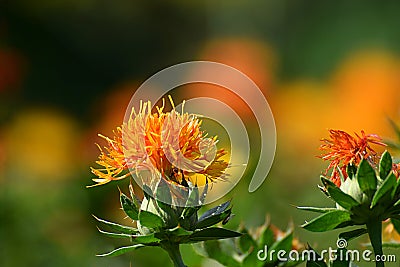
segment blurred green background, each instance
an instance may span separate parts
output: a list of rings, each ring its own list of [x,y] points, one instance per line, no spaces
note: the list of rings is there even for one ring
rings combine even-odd
[[[327,136],[327,128],[336,128],[353,132],[363,130],[389,138],[393,134],[385,117],[400,121],[400,1],[286,1],[280,0],[194,1],[172,0],[168,1],[42,0],[2,0],[0,4],[0,266],[169,266],[167,254],[160,249],[143,249],[128,255],[110,259],[96,258],[94,254],[106,251],[123,244],[98,234],[91,213],[110,220],[124,222],[122,212],[118,208],[118,186],[125,190],[128,180],[86,190],[93,177],[89,170],[98,156],[97,133],[111,134],[113,129],[122,123],[123,115],[131,96],[140,83],[161,69],[177,63],[193,60],[210,60],[224,63],[239,69],[255,81],[269,101],[276,120],[278,141],[275,161],[267,180],[259,190],[251,194],[247,192],[249,179],[243,179],[226,198],[233,198],[235,218],[227,225],[233,229],[242,222],[249,226],[261,225],[268,212],[273,223],[283,229],[293,221],[297,238],[320,249],[335,245],[337,232],[318,234],[308,233],[297,226],[315,215],[297,211],[293,205],[330,205],[317,188],[320,173],[327,164],[317,160],[319,139]],[[184,246],[182,255],[189,266],[214,266],[214,262],[198,257],[189,246]],[[231,103],[245,118],[249,111],[231,96],[205,88],[201,92]],[[174,99],[190,98],[193,93],[182,89],[175,92]],[[258,132],[250,114],[246,123],[254,137]],[[351,247],[360,248],[359,242],[353,241]],[[256,139],[251,141],[254,148],[260,142]],[[256,149],[252,155],[253,163],[257,155]]]

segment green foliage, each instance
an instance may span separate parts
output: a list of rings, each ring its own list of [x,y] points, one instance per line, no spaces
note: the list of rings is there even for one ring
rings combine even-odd
[[[201,194],[196,186],[189,186],[185,192],[187,199],[185,204],[190,206],[181,207],[172,205],[173,199],[169,186],[162,178],[154,191],[148,187],[144,187],[144,200],[139,207],[140,201],[136,199],[131,185],[130,187],[131,199],[121,192],[120,195],[120,201],[122,209],[126,215],[136,223],[138,227],[133,227],[122,225],[95,217],[94,218],[106,227],[110,228],[113,232],[105,231],[99,228],[99,232],[113,238],[120,238],[129,239],[132,245],[124,246],[116,249],[108,253],[97,255],[102,257],[111,256],[117,256],[147,246],[157,246],[166,250],[176,265],[178,261],[180,266],[184,266],[180,255],[179,248],[180,244],[223,239],[238,237],[242,235],[241,233],[215,226],[219,223],[225,224],[231,217],[231,202],[228,201],[205,212],[199,217],[198,212],[204,201],[209,186],[205,185],[205,189]],[[161,200],[168,201],[166,203]]]
[[[116,249],[108,253],[102,254],[101,254],[96,255],[100,257],[114,256],[118,256],[124,254],[128,252],[130,252],[139,248],[144,247],[144,245],[138,244],[136,245],[134,245],[122,247]]]
[[[163,228],[164,226],[164,221],[158,216],[150,212],[143,210],[141,210],[139,214],[139,221],[142,226],[156,230],[159,230]]]
[[[379,174],[381,179],[385,179],[389,174],[392,168],[392,164],[393,164],[392,158],[389,152],[387,151],[386,151],[382,154],[379,166]]]
[[[359,205],[360,203],[351,196],[345,193],[333,183],[329,180],[323,177],[320,179],[322,180],[324,185],[332,199],[342,207],[346,209],[351,209],[351,208]]]
[[[300,206],[296,208],[298,208],[298,209],[306,211],[310,211],[318,213],[325,213],[331,211],[336,210],[336,208],[326,208],[310,207],[302,207]]]
[[[318,217],[302,225],[302,227],[310,231],[315,232],[322,232],[331,230],[343,227],[344,226],[348,226],[351,221],[351,215],[349,212],[341,210],[335,210],[325,213]]]
[[[371,208],[375,207],[375,205],[383,199],[383,197],[389,193],[388,197],[390,198],[391,193],[395,190],[396,182],[397,184],[396,176],[392,173],[390,173],[380,186],[378,188],[376,192],[373,197],[370,207]]]
[[[361,225],[366,224],[371,221],[382,221],[388,218],[395,218],[399,217],[400,211],[400,189],[399,182],[392,170],[392,158],[389,152],[386,151],[382,156],[379,165],[379,171],[375,168],[366,160],[362,160],[355,172],[355,179],[349,177],[339,188],[331,181],[325,177],[321,177],[321,181],[323,185],[323,189],[332,200],[337,204],[336,208],[298,207],[303,210],[318,212],[323,214],[307,223],[305,223],[302,227],[308,230],[316,232],[322,232],[354,225]]]
[[[340,233],[339,236],[340,239],[346,239],[344,240],[349,241],[362,235],[367,233],[367,229],[363,228],[359,229],[358,229],[346,232]]]
[[[225,243],[214,240],[212,241],[207,241],[205,246],[204,244],[204,247],[205,251],[208,257],[214,259],[220,263],[225,266],[236,267],[240,267],[241,265],[239,262],[230,255],[229,251],[224,252],[224,244]],[[234,251],[232,247],[229,247],[230,251]]]
[[[197,252],[203,256],[211,258],[226,266],[233,267],[264,267],[285,266],[283,267],[296,266],[302,262],[289,261],[283,262],[278,259],[276,253],[268,253],[273,250],[278,251],[285,251],[287,255],[293,249],[293,230],[291,229],[284,233],[279,230],[275,227],[271,225],[267,221],[263,225],[256,229],[249,230],[242,226],[240,231],[242,235],[235,240],[227,239],[215,241],[208,241],[194,246]],[[258,233],[253,235],[249,233]]]
[[[357,171],[356,177],[361,190],[368,196],[371,197],[376,189],[377,185],[377,179],[375,171],[372,166],[371,166],[367,160],[363,159],[360,164]]]
[[[346,168],[346,171],[350,179],[353,179],[356,175],[357,171],[357,167],[354,165],[353,164],[349,164]]]
[[[338,256],[333,260],[328,261],[328,264],[309,244],[306,249],[314,253],[311,254],[316,256],[312,259],[308,260],[306,264],[306,267],[349,267],[349,266],[353,267],[357,267],[354,263],[347,259],[342,259]],[[345,255],[347,249],[343,248],[339,248],[336,253],[338,253],[335,255],[341,255],[339,254]]]
[[[231,208],[227,209],[230,205],[230,201],[228,201],[224,203],[205,212],[198,220],[195,226],[196,229],[202,229],[223,221],[231,215]]]
[[[240,233],[226,229],[222,228],[206,228],[195,232],[189,236],[189,242],[196,242],[209,240],[213,240],[220,239],[237,237],[241,235]]]
[[[127,197],[126,195],[121,192],[120,195],[120,200],[121,206],[124,211],[127,215],[129,217],[133,220],[138,220],[139,210],[139,206],[137,206],[135,202]]]
[[[129,234],[135,234],[139,232],[138,229],[133,228],[128,226],[121,225],[116,223],[107,221],[99,218],[93,215],[94,218],[98,221],[108,226],[114,230],[120,233]]]
[[[314,232],[322,232],[354,225],[364,225],[367,227],[345,232],[339,234],[339,237],[348,241],[368,233],[375,255],[382,255],[382,221],[390,218],[397,232],[400,230],[400,183],[392,169],[392,158],[389,152],[386,151],[381,157],[379,165],[372,164],[366,159],[362,159],[358,167],[352,166],[347,166],[348,178],[342,182],[340,188],[328,179],[322,177],[321,181],[323,185],[322,189],[328,197],[335,201],[336,205],[334,209],[329,208],[299,207],[299,209],[322,213],[320,216],[301,226],[307,230]],[[309,261],[306,266],[328,266],[332,267],[349,266],[349,262],[343,262],[335,261],[328,264],[321,261]],[[377,262],[375,266],[384,266],[383,262]]]

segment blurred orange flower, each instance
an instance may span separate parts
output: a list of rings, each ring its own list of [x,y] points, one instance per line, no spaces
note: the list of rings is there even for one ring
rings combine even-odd
[[[384,225],[383,233],[382,234],[382,238],[384,242],[396,242],[396,243],[400,242],[400,235],[395,229],[393,224],[388,220],[387,220]],[[385,225],[386,223],[386,227]]]
[[[280,146],[287,156],[297,158],[299,153],[305,154],[314,153],[311,147],[317,146],[317,141],[327,128],[341,129],[351,133],[359,129],[363,129],[367,132],[374,132],[383,137],[392,135],[391,125],[383,118],[388,117],[396,119],[400,113],[399,103],[400,97],[400,60],[398,56],[387,51],[371,49],[355,51],[339,61],[336,69],[328,75],[326,80],[310,76],[301,76],[293,80],[282,80],[271,93],[267,95],[276,120],[278,138],[285,141]],[[363,116],[353,116],[348,114],[363,114]]]
[[[125,173],[126,170],[131,169],[138,173],[143,170],[151,171],[152,177],[163,177],[178,184],[187,185],[187,179],[194,174],[201,174],[211,181],[222,178],[228,163],[220,158],[227,153],[224,149],[218,150],[214,149],[217,142],[217,138],[206,138],[207,134],[200,130],[201,122],[196,115],[185,113],[180,114],[175,109],[171,99],[173,110],[169,112],[163,112],[164,106],[157,108],[158,113],[151,113],[151,102],[141,103],[140,109],[137,114],[134,109],[129,120],[116,130],[113,139],[100,135],[108,142],[108,146],[103,149],[99,146],[101,153],[96,163],[104,168],[99,169],[91,168],[93,174],[97,176],[93,181],[99,185],[127,177],[130,173]]]
[[[387,145],[381,142],[382,139],[377,135],[372,134],[366,135],[364,131],[361,131],[361,137],[356,133],[354,137],[344,131],[330,129],[330,139],[324,139],[320,140],[325,143],[320,146],[320,150],[328,152],[320,156],[319,157],[325,160],[331,161],[325,172],[325,176],[332,168],[331,180],[337,185],[340,186],[341,182],[340,177],[340,169],[345,179],[347,178],[346,167],[349,164],[354,164],[356,167],[360,163],[362,159],[367,159],[372,164],[376,164],[379,158],[375,150],[371,148],[371,144],[386,146]]]

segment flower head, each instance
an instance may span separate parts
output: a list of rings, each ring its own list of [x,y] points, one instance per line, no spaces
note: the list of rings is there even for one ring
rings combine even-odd
[[[372,134],[366,135],[364,131],[361,131],[361,136],[356,133],[355,136],[353,136],[344,131],[330,129],[330,139],[322,139],[323,144],[320,146],[320,150],[328,152],[318,157],[331,162],[325,172],[325,176],[329,170],[332,170],[331,179],[336,185],[340,186],[341,182],[340,175],[340,171],[346,180],[347,177],[346,168],[350,163],[351,164],[358,166],[362,159],[367,159],[372,165],[376,164],[379,159],[376,151],[371,146],[371,144],[385,146],[387,145],[381,142],[382,139],[377,135]]]
[[[105,139],[108,143],[108,147],[104,147],[104,151],[99,145],[97,145],[100,151],[100,154],[96,163],[104,168],[99,169],[91,168],[92,173],[99,177],[92,180],[97,183],[96,185],[104,184],[112,180],[116,180],[125,178],[130,174],[128,173],[122,174],[128,167],[124,156],[122,142],[122,130],[119,126],[114,132],[114,136],[113,140],[100,134],[99,136]]]
[[[196,181],[198,175],[202,175],[207,180],[222,179],[228,164],[222,157],[227,153],[224,149],[216,149],[217,137],[207,138],[207,134],[200,128],[201,122],[196,115],[184,113],[182,107],[182,113],[177,113],[171,99],[173,109],[169,112],[164,112],[164,105],[157,108],[157,113],[152,113],[150,102],[141,103],[139,112],[132,111],[130,118],[114,132],[114,139],[99,135],[108,142],[108,146],[103,149],[99,146],[101,153],[96,163],[103,167],[99,169],[92,168],[92,173],[99,177],[93,180],[97,185],[125,178],[130,174],[126,172],[129,168],[137,173],[145,170],[150,171],[152,177],[162,177],[177,184],[186,185],[187,179]]]

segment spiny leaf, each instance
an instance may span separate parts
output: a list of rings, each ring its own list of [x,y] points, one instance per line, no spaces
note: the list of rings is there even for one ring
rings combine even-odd
[[[308,211],[320,213],[326,213],[330,211],[336,210],[336,208],[326,208],[310,207],[297,207],[298,209]]]
[[[380,201],[385,194],[389,192],[393,192],[396,185],[396,177],[392,172],[384,181],[378,189],[374,195],[370,206],[371,209]]]
[[[327,177],[321,176],[320,177],[321,183],[325,186],[323,187],[331,186],[335,186],[335,185],[331,180],[326,178]]]
[[[218,214],[220,214],[226,210],[229,206],[231,202],[229,201],[227,201],[215,207],[210,209],[203,213],[199,220],[200,221],[208,217]]]
[[[119,238],[130,238],[134,235],[132,234],[116,233],[108,232],[101,229],[97,227],[98,231],[101,233],[110,237]]]
[[[265,264],[266,258],[267,260],[268,255],[262,254],[264,255],[258,254],[260,250],[255,249],[248,254],[246,255],[245,253],[245,257],[242,262],[241,266],[244,267],[261,267],[263,266],[268,267],[272,267],[271,265]],[[257,257],[260,256],[260,259]]]
[[[375,172],[375,171],[371,165],[369,164],[367,160],[363,159],[361,162],[357,171],[357,180],[360,188],[367,196],[371,197],[373,193],[377,186],[377,178]]]
[[[138,235],[139,232],[138,232],[134,235],[120,233],[116,233],[108,232],[104,231],[99,228],[98,227],[98,231],[101,233],[106,235],[110,237],[119,238],[128,238],[132,240],[132,242],[137,243],[145,244],[156,243],[160,241],[161,240],[157,238],[153,235],[155,234],[147,235]]]
[[[173,229],[166,229],[165,231],[169,233],[169,235],[180,236],[187,236],[192,234],[193,233],[192,231],[188,231],[183,228],[178,226],[179,227],[177,227]]]
[[[197,231],[190,236],[189,240],[193,242],[221,239],[230,238],[241,236],[241,233],[226,229],[222,228],[215,227],[211,228],[208,228]]]
[[[94,215],[92,215],[96,220],[102,223],[119,232],[126,234],[133,234],[137,233],[137,229],[135,229],[131,227],[126,226],[111,222],[104,220],[99,218]]]
[[[146,244],[150,244],[157,243],[162,240],[158,239],[160,238],[155,237],[155,234],[150,234],[148,235],[140,235],[132,236],[132,241],[136,243]]]
[[[120,200],[121,206],[123,210],[126,214],[129,217],[133,220],[138,220],[139,207],[135,205],[135,202],[128,198],[125,194],[121,192],[120,195]]]
[[[183,217],[182,215],[179,219],[179,223],[184,229],[192,231],[195,230],[195,226],[198,220],[197,210],[201,207],[188,207],[185,209],[186,213],[184,211]]]
[[[284,251],[288,253],[291,249],[292,248],[293,234],[291,231],[289,234],[288,234],[280,240],[276,242],[272,245],[270,249],[276,251]],[[268,262],[271,262],[275,264],[276,265],[278,265],[279,261],[277,257],[277,254],[273,254],[273,256],[268,258]]]
[[[268,226],[264,231],[261,236],[259,242],[260,247],[266,246],[271,247],[273,244],[275,240],[274,233],[270,226]]]
[[[238,261],[234,260],[236,259],[230,255],[225,254],[220,245],[220,244],[221,243],[216,240],[212,240],[210,241],[204,242],[204,248],[207,253],[208,257],[213,259],[217,261],[225,266],[236,267],[240,267],[241,265]]]
[[[328,267],[321,256],[307,243],[306,247],[306,251],[310,252],[309,253],[309,259],[306,264],[306,267]]]
[[[137,196],[136,195],[133,188],[132,179],[131,180],[129,186],[129,193],[130,191],[131,200],[134,202],[135,206],[139,207],[141,206],[141,202]]]
[[[194,213],[198,211],[200,207],[186,207],[183,212],[182,215],[183,219],[186,219],[192,216]]]
[[[349,195],[344,192],[334,184],[333,183],[329,183],[329,185],[326,180],[325,182],[326,182],[326,187],[331,198],[336,202],[342,207],[348,210],[349,210],[354,207],[359,205],[360,203],[353,198],[353,197]]]
[[[323,214],[320,216],[308,222],[301,226],[307,230],[314,232],[322,232],[332,230],[340,226],[344,223],[351,221],[350,214],[349,212],[341,210],[335,210]]]
[[[100,254],[96,256],[101,257],[112,257],[121,255],[131,251],[135,250],[139,248],[144,247],[144,245],[138,244],[134,244],[136,245],[127,246],[118,248],[108,253]]]
[[[164,227],[164,223],[162,219],[163,218],[161,218],[155,214],[147,211],[142,210],[139,214],[139,220],[141,225],[148,228],[155,229],[159,229],[163,227]]]
[[[367,229],[363,228],[359,229],[358,229],[346,232],[340,233],[339,236],[340,239],[346,239],[344,240],[349,241],[362,235],[367,233]]]
[[[385,179],[389,174],[392,168],[392,164],[393,164],[391,155],[390,154],[388,151],[386,151],[382,154],[379,166],[379,171],[380,177],[381,179]]]
[[[400,179],[398,179],[393,191],[392,192],[391,197],[393,198],[397,196],[400,192],[399,193],[400,189]]]
[[[246,229],[245,229],[241,231],[242,235],[239,239],[239,246],[240,250],[244,253],[248,252],[251,248],[257,247],[256,241],[254,240],[253,239]]]
[[[195,226],[196,229],[202,229],[216,224],[222,221],[223,221],[231,215],[231,208],[220,213],[213,214],[207,217],[199,219]]]
[[[357,168],[356,166],[352,164],[348,164],[346,168],[346,171],[349,178],[351,179],[356,176]]]

